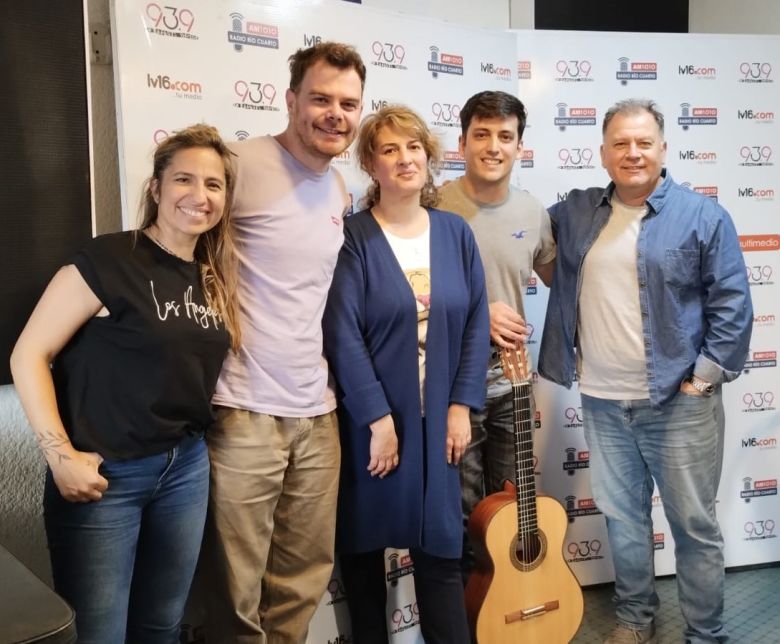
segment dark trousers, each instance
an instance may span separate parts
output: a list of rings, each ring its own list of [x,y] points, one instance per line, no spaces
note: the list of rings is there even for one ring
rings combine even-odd
[[[426,644],[469,644],[470,638],[466,614],[459,559],[447,559],[427,554],[419,549],[411,549],[410,553],[414,564],[414,583],[420,627]],[[386,644],[388,640],[386,609],[387,595],[385,577],[384,550],[379,550],[366,553],[340,555],[340,565],[351,618],[353,644]]]

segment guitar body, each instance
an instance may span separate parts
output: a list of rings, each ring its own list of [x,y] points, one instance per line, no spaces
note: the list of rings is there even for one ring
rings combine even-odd
[[[474,546],[477,564],[467,583],[466,602],[470,621],[478,644],[558,644],[570,642],[578,630],[583,614],[583,599],[579,584],[563,557],[563,547],[568,521],[563,507],[554,499],[544,496],[536,496],[536,507],[539,542],[538,554],[519,558],[516,552],[518,535],[516,488],[508,481],[503,491],[489,496],[477,505],[469,521],[469,535]]]

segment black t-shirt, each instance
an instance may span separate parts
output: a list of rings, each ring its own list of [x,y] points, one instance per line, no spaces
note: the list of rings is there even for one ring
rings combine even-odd
[[[74,447],[83,451],[94,451],[109,459],[130,459],[161,453],[175,446],[186,436],[204,433],[213,421],[211,399],[229,343],[229,336],[221,318],[208,307],[200,285],[199,268],[165,252],[143,234],[139,234],[134,247],[132,231],[96,237],[71,260],[86,282],[109,312],[108,317],[92,317],[74,336],[55,359],[53,373],[60,414]]]

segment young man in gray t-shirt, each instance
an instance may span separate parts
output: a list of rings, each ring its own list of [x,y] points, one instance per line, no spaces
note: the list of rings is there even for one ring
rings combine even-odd
[[[468,221],[475,235],[484,266],[490,310],[490,332],[493,349],[487,375],[487,399],[483,412],[472,415],[472,441],[461,463],[461,477],[464,521],[484,496],[500,490],[505,479],[515,482],[514,432],[511,384],[503,376],[498,358],[499,348],[514,348],[527,339],[528,329],[525,320],[522,295],[533,269],[547,286],[551,281],[556,250],[547,211],[538,200],[525,191],[514,189],[510,184],[512,168],[523,152],[522,136],[526,121],[526,111],[521,101],[507,92],[485,91],[472,96],[463,107],[460,114],[462,131],[458,146],[466,161],[466,175],[442,187],[438,207],[461,215]],[[464,573],[472,567],[472,556],[467,543],[464,553]]]

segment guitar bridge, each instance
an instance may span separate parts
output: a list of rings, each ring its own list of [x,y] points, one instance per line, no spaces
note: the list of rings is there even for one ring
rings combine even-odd
[[[505,616],[505,623],[508,624],[518,621],[522,621],[541,616],[559,608],[559,600],[553,600],[544,603],[544,604],[530,608],[518,610]]]

